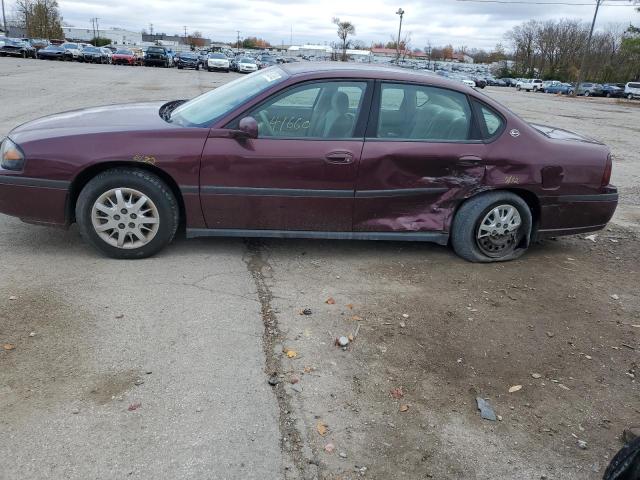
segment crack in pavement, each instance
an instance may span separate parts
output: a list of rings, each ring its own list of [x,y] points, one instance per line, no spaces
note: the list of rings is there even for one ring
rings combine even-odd
[[[265,357],[265,372],[268,377],[279,374],[282,370],[281,358],[278,352],[274,351],[275,345],[282,343],[285,339],[279,330],[278,319],[271,304],[274,297],[268,284],[265,274],[265,270],[272,270],[264,254],[264,245],[261,240],[251,239],[246,241],[246,252],[243,259],[254,281],[261,308],[261,316],[264,324],[263,345]],[[285,460],[286,479],[316,479],[318,475],[318,462],[311,459],[312,455],[311,450],[305,444],[302,434],[296,426],[296,421],[292,414],[291,400],[284,387],[284,382],[280,381],[273,389],[278,404],[279,412],[280,446],[282,451],[291,463],[292,467],[287,465]]]

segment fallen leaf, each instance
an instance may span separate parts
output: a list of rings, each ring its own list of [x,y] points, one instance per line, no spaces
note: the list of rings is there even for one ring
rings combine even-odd
[[[308,366],[306,366],[305,368],[304,366],[303,372],[307,374],[313,371],[313,368]]]
[[[354,340],[354,338],[352,334],[349,334],[351,335],[347,335],[349,336],[347,337],[350,342],[353,342]]]
[[[355,307],[354,306],[353,304],[347,304],[346,307],[351,310]]]
[[[324,302],[327,304],[332,305],[336,303],[334,299],[332,298],[334,297],[330,297]]]
[[[15,349],[16,348],[14,344],[10,344],[8,343],[3,345],[3,349],[6,351],[10,351]]]
[[[316,427],[316,429],[320,436],[325,436],[328,432],[328,426],[324,423],[322,421],[318,421]]]
[[[357,315],[353,315],[351,318],[351,320],[356,321],[361,321],[363,320],[362,317],[361,317]]]
[[[513,393],[518,391],[522,389],[522,385],[515,385],[511,387],[510,386],[509,391],[508,389],[509,393]]]
[[[286,353],[287,357],[290,358],[295,358],[297,356],[297,352],[293,350],[287,350]]]
[[[9,300],[13,301],[17,300],[17,297],[15,296],[11,296],[10,295]]]
[[[532,373],[531,375],[534,379],[538,379],[542,377],[542,375],[538,373]]]
[[[325,445],[324,449],[327,453],[331,453],[333,452],[335,448],[334,444],[330,443],[329,443]]]
[[[134,411],[138,409],[142,406],[142,403],[140,402],[136,402],[136,403],[129,404],[128,411]]]
[[[400,404],[399,411],[401,412],[405,412],[409,410],[409,405],[407,404],[402,404],[401,406]]]
[[[402,387],[398,387],[393,389],[390,391],[390,396],[396,399],[399,399],[404,397],[404,392]]]

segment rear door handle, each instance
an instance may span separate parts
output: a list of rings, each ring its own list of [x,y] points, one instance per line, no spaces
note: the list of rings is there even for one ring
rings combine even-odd
[[[474,166],[478,165],[482,162],[482,158],[478,156],[472,155],[465,155],[458,158],[458,165],[463,166]]]
[[[328,163],[337,164],[349,164],[353,162],[354,156],[349,152],[332,152],[327,154],[325,158]]]

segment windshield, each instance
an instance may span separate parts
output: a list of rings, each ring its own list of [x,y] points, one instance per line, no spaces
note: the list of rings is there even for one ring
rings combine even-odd
[[[224,59],[228,58],[223,54],[219,53],[214,53],[216,54],[211,54],[210,53],[209,58],[216,59]]]
[[[246,58],[241,58],[239,61],[239,63],[249,63],[253,64],[256,62],[252,59],[248,58],[244,57]]]
[[[181,58],[196,58],[196,55],[191,53],[181,53],[179,54]]]
[[[61,46],[64,48],[73,49],[78,49],[78,46],[75,44],[69,43],[67,43]]]
[[[200,127],[208,126],[213,122],[268,88],[284,80],[287,76],[284,71],[277,67],[272,67],[225,84],[193,99],[177,107],[171,115],[170,121],[183,126]]]
[[[86,47],[85,46],[84,51],[90,53],[95,53],[100,51],[97,48],[93,47]]]
[[[147,52],[154,53],[165,53],[165,51],[163,48],[155,47],[149,47],[147,50]]]
[[[133,55],[133,52],[128,50],[124,50],[120,49],[122,50],[118,50],[114,53],[121,55]]]

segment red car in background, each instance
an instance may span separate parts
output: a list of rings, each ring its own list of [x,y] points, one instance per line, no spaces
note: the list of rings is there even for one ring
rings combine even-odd
[[[600,230],[610,221],[618,202],[617,188],[609,184],[612,165],[609,149],[597,141],[568,131],[528,123],[492,99],[460,83],[434,75],[372,65],[295,63],[267,68],[221,86],[193,99],[99,107],[44,117],[15,128],[0,146],[0,211],[34,223],[63,226],[77,222],[84,238],[103,253],[116,258],[141,258],[155,254],[171,242],[180,224],[185,226],[187,236],[241,236],[428,241],[451,246],[463,258],[476,262],[504,261],[519,257],[535,239]]]
[[[112,63],[118,65],[139,65],[139,58],[135,55],[133,51],[126,49],[119,49],[114,52],[112,56]]]

